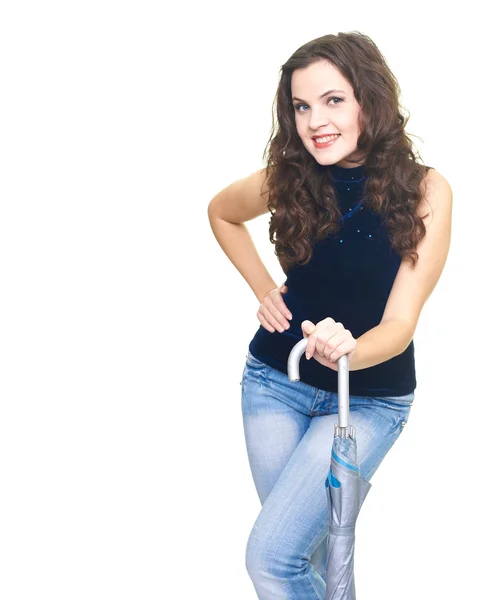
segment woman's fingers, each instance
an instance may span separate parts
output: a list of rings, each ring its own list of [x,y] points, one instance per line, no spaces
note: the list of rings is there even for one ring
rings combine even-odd
[[[277,331],[282,332],[286,329],[275,317],[270,311],[263,306],[261,306],[257,314],[258,316],[263,318],[268,324],[273,327],[273,331],[277,330]],[[269,331],[272,331],[272,330],[268,328]]]
[[[340,323],[336,323],[331,319],[332,323],[328,322],[321,326],[320,332],[317,336],[315,347],[316,350],[319,354],[328,358],[344,340],[344,326]]]
[[[268,331],[272,332],[277,331],[282,332],[290,327],[288,320],[292,318],[292,315],[285,304],[282,298],[281,291],[283,289],[287,290],[285,285],[280,288],[275,288],[267,293],[262,302],[257,313],[257,315],[261,323]]]
[[[308,361],[315,351],[316,337],[315,333],[317,332],[317,328],[315,324],[308,320],[306,320],[301,323],[301,326],[304,336],[308,338],[307,345],[305,351],[305,356]]]
[[[287,319],[292,319],[292,315],[285,303],[283,299],[283,294],[287,293],[288,287],[284,284],[277,290],[281,293],[277,294],[274,294],[272,297],[277,307],[281,312]]]
[[[337,362],[341,356],[346,355],[350,357],[355,351],[356,341],[352,338],[347,340],[346,340],[337,346],[333,352],[327,357],[331,362]]]
[[[309,359],[314,355],[320,358],[325,358],[334,364],[342,355],[346,354],[351,358],[355,352],[356,342],[349,330],[345,329],[342,323],[335,322],[332,318],[328,317],[315,325],[309,321],[303,321],[302,328],[305,335],[309,337],[305,353],[306,358]]]
[[[268,319],[268,311],[271,316],[283,329],[287,329],[289,327],[289,323],[287,317],[290,314],[281,297],[280,292],[274,293],[276,294],[271,293],[266,296],[263,302],[263,306],[265,310],[263,313]]]
[[[257,316],[262,326],[270,332],[274,333],[276,328],[269,324],[269,323],[264,316],[260,311],[257,311]]]
[[[309,359],[317,352],[322,355],[327,340],[334,334],[334,325],[336,325],[332,318],[327,318],[315,325],[310,321],[307,320],[302,322],[302,329],[309,337],[305,353],[306,358]]]

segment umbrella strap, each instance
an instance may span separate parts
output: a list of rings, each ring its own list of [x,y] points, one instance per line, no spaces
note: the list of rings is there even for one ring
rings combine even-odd
[[[355,526],[349,526],[345,527],[334,525],[329,525],[329,533],[333,535],[344,536],[355,536]]]

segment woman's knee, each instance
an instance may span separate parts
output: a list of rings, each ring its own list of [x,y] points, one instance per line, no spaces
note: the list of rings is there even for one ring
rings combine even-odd
[[[286,544],[285,536],[259,536],[254,528],[248,539],[246,550],[246,567],[250,577],[254,581],[266,579],[271,580],[277,579],[284,580],[300,572],[303,568],[303,562],[308,563],[300,557],[293,555],[292,546]]]

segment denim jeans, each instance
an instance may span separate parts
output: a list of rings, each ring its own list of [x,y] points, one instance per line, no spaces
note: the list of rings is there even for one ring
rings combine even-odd
[[[253,479],[262,507],[250,534],[246,549],[246,567],[260,600],[325,600],[326,549],[328,529],[328,516],[325,480],[329,471],[331,451],[338,410],[338,395],[301,382],[291,382],[287,375],[261,362],[248,352],[241,382],[243,424],[248,457]],[[376,397],[350,396],[350,423],[355,426],[359,467],[362,478],[369,481],[388,452],[401,433],[409,415],[414,397],[413,393],[400,397]]]

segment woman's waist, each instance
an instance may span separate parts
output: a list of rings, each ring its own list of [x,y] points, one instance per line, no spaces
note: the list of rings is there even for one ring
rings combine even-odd
[[[370,368],[350,372],[351,377],[353,393],[360,395],[380,396],[395,395],[399,396],[413,391],[416,385],[415,374],[414,347],[412,342],[402,354]],[[295,328],[286,330],[282,333],[276,331],[272,333],[260,326],[249,345],[249,351],[257,358],[278,371],[287,373],[288,359],[290,352],[297,342],[305,336]],[[330,391],[337,391],[337,372],[321,364],[315,360],[305,361],[302,356],[300,363],[300,371],[302,381],[318,388]]]
[[[354,337],[359,336],[380,323],[387,300],[376,302],[371,302],[362,298],[357,302],[335,295],[318,296],[286,292],[283,296],[283,301],[293,317],[289,322],[290,327],[284,332],[299,338],[303,337],[301,323],[307,319],[315,324],[329,317],[343,324],[345,328],[349,329]]]

